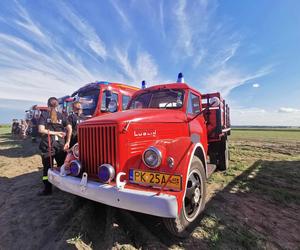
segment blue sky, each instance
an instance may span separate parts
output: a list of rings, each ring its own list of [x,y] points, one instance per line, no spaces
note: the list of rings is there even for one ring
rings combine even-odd
[[[232,111],[232,124],[237,125],[293,125],[300,126],[300,31],[300,1],[247,0],[241,1],[230,0],[216,1],[212,0],[186,1],[160,0],[104,1],[38,1],[34,0],[18,1],[2,0],[0,4],[0,123],[8,122],[15,117],[23,118],[25,110],[32,104],[45,102],[49,96],[61,96],[71,93],[84,84],[97,80],[118,81],[138,86],[144,78],[149,85],[175,81],[178,72],[184,72],[186,82],[203,92],[220,91],[227,99]]]

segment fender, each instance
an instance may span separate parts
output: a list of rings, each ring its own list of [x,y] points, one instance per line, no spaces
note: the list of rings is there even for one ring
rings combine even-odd
[[[192,160],[192,158],[195,154],[195,153],[198,148],[200,149],[202,154],[203,154],[204,160],[203,158],[204,162],[204,168],[206,175],[207,179],[208,177],[207,166],[207,162],[206,155],[203,145],[199,142],[197,143],[196,143],[192,151],[189,162],[188,171],[189,171]],[[201,159],[200,159],[201,161],[203,160]]]
[[[190,170],[191,165],[193,157],[195,154],[195,150],[196,152],[197,148],[200,148],[203,154],[204,158],[204,169],[206,174],[206,178],[208,178],[207,163],[206,159],[205,155],[206,156],[203,145],[200,143],[196,143],[193,149],[189,155],[190,155],[189,164],[187,169],[186,176],[187,177]],[[184,193],[185,193],[187,186],[187,184],[188,178],[186,178]],[[184,195],[183,198],[184,200]]]

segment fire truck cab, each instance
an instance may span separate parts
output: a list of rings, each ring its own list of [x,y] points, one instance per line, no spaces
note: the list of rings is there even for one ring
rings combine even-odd
[[[40,117],[41,113],[41,112],[49,110],[47,106],[39,105],[33,105],[29,110],[25,110],[25,120],[30,120],[34,117],[38,119]]]
[[[83,112],[84,115],[89,118],[109,113],[113,113],[119,111],[125,110],[131,97],[138,90],[138,88],[120,83],[116,83],[101,81],[91,83],[87,84],[76,91],[70,96],[82,104]]]
[[[227,137],[230,131],[229,110],[219,93],[203,94],[185,83],[180,78],[176,83],[162,84],[139,90],[134,94],[125,111],[93,118],[84,122],[79,125],[77,147],[73,149],[74,159],[71,163],[69,171],[54,169],[49,170],[48,175],[50,182],[62,190],[89,199],[112,206],[161,217],[168,231],[178,237],[186,237],[194,226],[199,215],[204,210],[206,193],[206,181],[216,167],[224,171],[228,166],[228,142]],[[99,105],[97,113],[101,110]]]
[[[74,99],[74,98],[68,95],[58,98],[59,106],[59,113],[60,111],[63,115],[68,116],[72,111],[72,106]]]

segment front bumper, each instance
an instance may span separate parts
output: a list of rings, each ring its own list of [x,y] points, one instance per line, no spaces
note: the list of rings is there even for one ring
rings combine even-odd
[[[81,185],[81,178],[70,176],[61,176],[58,171],[48,169],[48,181],[63,191],[71,193],[91,200],[111,206],[147,214],[169,218],[177,218],[178,207],[176,197],[172,195],[162,194],[158,195],[154,192],[145,191],[128,189],[124,188],[120,189],[114,186],[108,184],[104,184],[89,180],[85,185]]]

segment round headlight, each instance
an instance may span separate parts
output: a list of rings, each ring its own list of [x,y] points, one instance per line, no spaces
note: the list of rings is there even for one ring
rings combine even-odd
[[[162,158],[162,154],[160,150],[159,150],[155,147],[152,146],[150,147],[144,151],[142,159],[143,159],[144,164],[150,168],[154,168],[158,167],[161,163]]]
[[[115,170],[112,165],[108,164],[102,164],[102,165],[98,167],[98,177],[102,183],[108,183],[113,180],[113,179],[115,176]]]
[[[70,167],[70,174],[74,176],[78,176],[80,174],[82,167],[81,168],[81,163],[77,160],[73,160],[72,162],[71,160]]]
[[[79,146],[77,142],[72,148],[73,155],[77,160],[79,157]]]

